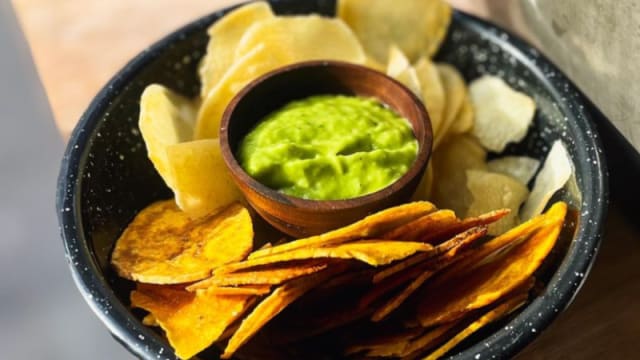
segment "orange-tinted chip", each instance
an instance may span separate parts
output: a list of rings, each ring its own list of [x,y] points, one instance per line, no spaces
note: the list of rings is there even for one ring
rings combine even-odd
[[[458,322],[452,322],[443,324],[431,329],[419,337],[410,342],[397,356],[406,357],[411,357],[411,355],[433,347],[442,342],[443,338],[447,336],[450,331],[460,323]]]
[[[251,251],[253,240],[253,231],[251,218],[247,210],[240,205],[235,204],[216,214],[202,219],[192,220],[185,213],[178,209],[173,200],[155,202],[141,211],[125,230],[116,243],[111,262],[121,277],[146,283],[163,284],[174,284],[195,281],[208,277],[213,269],[224,264],[241,260]]]
[[[308,275],[325,269],[329,263],[325,260],[306,260],[298,262],[289,262],[282,264],[276,264],[279,266],[268,266],[264,268],[250,271],[242,272],[229,273],[222,276],[214,276],[191,285],[187,289],[191,291],[198,289],[204,289],[213,286],[224,286],[247,285],[251,284],[256,285],[262,284],[275,285],[279,285],[286,281],[305,275]]]
[[[242,322],[240,326],[229,341],[221,358],[226,359],[230,358],[233,354],[268,322],[293,302],[310,290],[321,284],[332,276],[344,270],[344,266],[334,266],[334,267],[312,275],[299,279],[293,280],[275,289],[273,293],[260,302],[256,307]]]
[[[410,222],[397,227],[394,229],[382,235],[381,238],[388,239],[397,239],[407,241],[418,241],[424,233],[439,231],[450,227],[458,221],[454,212],[450,210],[439,210],[423,216]]]
[[[377,322],[383,319],[399,307],[419,288],[438,271],[446,266],[456,259],[456,256],[461,249],[463,250],[478,239],[485,235],[488,227],[484,226],[471,229],[436,247],[442,249],[443,255],[436,258],[434,262],[425,261],[425,264],[421,264],[417,272],[421,271],[420,275],[414,278],[406,287],[396,294],[373,314],[371,320]]]
[[[205,292],[209,294],[218,295],[226,295],[230,296],[241,295],[264,295],[268,294],[271,290],[271,286],[267,285],[245,285],[236,287],[228,286],[211,286],[205,289],[199,290],[197,292]]]
[[[345,355],[350,355],[365,352],[365,355],[371,357],[388,357],[397,356],[402,353],[409,344],[411,340],[421,335],[425,330],[421,328],[406,328],[404,329],[394,329],[389,333],[385,333],[373,337],[361,343],[351,345],[345,350]]]
[[[319,248],[311,248],[297,249],[290,251],[265,256],[223,266],[216,270],[214,276],[224,276],[223,274],[229,273],[264,265],[280,263],[295,260],[326,258],[351,259],[358,260],[373,266],[385,265],[397,260],[403,259],[418,252],[427,252],[434,249],[432,245],[416,242],[412,242],[381,240],[372,239],[370,240],[361,240],[339,245]]]
[[[488,324],[500,319],[514,311],[526,303],[527,297],[527,293],[523,293],[507,300],[482,316],[470,324],[463,330],[437,349],[426,357],[423,360],[434,360],[443,356],[456,345],[475,332],[479,329]]]
[[[435,210],[435,206],[428,202],[421,201],[402,205],[390,208],[371,215],[359,221],[345,227],[334,230],[323,234],[301,239],[266,249],[255,251],[248,258],[253,259],[269,255],[290,251],[295,249],[317,247],[323,247],[335,245],[358,239],[377,237],[389,230],[420,217]]]
[[[184,359],[190,358],[217,341],[227,327],[243,314],[252,304],[253,296],[223,296],[212,294],[206,292],[194,293],[189,292],[176,286],[166,286],[143,284],[138,284],[137,290],[131,292],[131,306],[149,311],[159,325],[164,330],[169,341],[178,356]]]
[[[558,203],[549,211],[552,218],[559,218],[558,222],[535,230],[532,236],[491,261],[465,273],[464,281],[450,281],[429,283],[422,291],[423,296],[417,312],[421,325],[426,327],[456,320],[468,312],[491,304],[525,282],[539,266],[553,247],[560,232],[566,209],[566,204]]]

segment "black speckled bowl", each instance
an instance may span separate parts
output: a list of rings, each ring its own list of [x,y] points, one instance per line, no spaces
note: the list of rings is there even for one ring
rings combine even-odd
[[[162,83],[186,95],[196,96],[199,86],[195,69],[207,43],[206,28],[226,12],[221,11],[197,20],[165,38],[136,57],[110,81],[96,97],[74,130],[63,160],[58,184],[57,207],[65,251],[75,282],[90,306],[117,339],[133,353],[143,359],[175,359],[172,349],[160,333],[141,324],[140,315],[128,308],[128,293],[133,284],[117,277],[108,264],[110,251],[119,234],[138,211],[151,201],[172,196],[148,161],[137,124],[139,98],[145,86],[152,83]],[[564,246],[558,247],[540,275],[548,284],[540,296],[511,318],[481,331],[449,353],[456,359],[509,358],[532,341],[573,299],[588,273],[598,249],[608,199],[606,170],[598,136],[582,105],[582,99],[569,81],[538,52],[502,30],[475,18],[456,12],[446,41],[436,59],[454,64],[468,80],[485,73],[498,74],[511,85],[533,96],[538,106],[534,128],[522,144],[510,147],[508,152],[543,157],[554,139],[562,139],[567,146],[576,168],[575,183],[557,196],[575,207],[573,230],[565,236]],[[334,14],[335,0],[273,0],[273,8],[280,14],[319,12],[328,15]]]

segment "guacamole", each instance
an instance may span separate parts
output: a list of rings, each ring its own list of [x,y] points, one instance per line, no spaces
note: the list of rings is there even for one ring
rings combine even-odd
[[[400,178],[411,166],[417,156],[418,144],[409,122],[376,100],[352,96],[334,95],[319,95],[292,102],[267,116],[244,138],[239,147],[237,157],[244,170],[255,179],[265,185],[289,195],[306,199],[323,200],[332,200],[353,198],[380,190]]]

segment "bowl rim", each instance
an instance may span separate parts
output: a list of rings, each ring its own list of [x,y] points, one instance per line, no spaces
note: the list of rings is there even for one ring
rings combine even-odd
[[[222,118],[220,128],[220,144],[222,155],[230,170],[241,181],[254,191],[274,202],[284,206],[293,206],[315,213],[326,213],[344,210],[375,202],[390,196],[406,187],[417,177],[422,175],[422,171],[426,166],[431,156],[433,143],[433,135],[430,117],[423,103],[413,92],[400,82],[385,74],[361,65],[333,60],[312,60],[286,65],[273,70],[255,79],[242,89],[232,100],[227,107]],[[398,88],[404,96],[408,96],[419,117],[418,122],[423,129],[411,127],[419,146],[416,157],[411,165],[402,176],[386,186],[374,192],[347,199],[323,200],[307,199],[288,195],[268,187],[252,177],[242,168],[231,148],[229,141],[229,124],[237,107],[247,95],[271,79],[294,72],[311,68],[330,68],[328,67],[346,68],[353,72],[369,73],[381,82],[387,82]],[[421,130],[424,134],[421,139],[415,134]],[[391,105],[385,104],[397,113],[399,109],[393,109]]]
[[[542,78],[552,91],[562,85],[568,98],[558,106],[569,110],[577,124],[590,133],[586,140],[595,150],[589,166],[593,176],[582,191],[583,205],[589,203],[584,200],[598,201],[600,205],[587,214],[580,212],[580,225],[564,258],[542,293],[507,324],[480,342],[453,356],[454,359],[464,359],[513,356],[531,342],[572,302],[588,275],[600,246],[609,199],[608,194],[608,173],[600,139],[590,117],[585,111],[583,103],[584,96],[570,80],[546,57],[518,37],[478,17],[454,10],[452,19],[481,34],[495,39],[510,48],[519,61],[532,64],[534,68],[545,68]],[[75,283],[86,302],[109,330],[114,338],[135,355],[147,359],[155,359],[159,356],[169,359],[176,359],[172,349],[160,335],[140,322],[120,300],[109,285],[89,247],[84,234],[80,205],[82,172],[80,165],[84,163],[88,155],[87,146],[94,135],[91,131],[101,120],[111,98],[115,97],[145,66],[158,58],[173,42],[205,29],[213,22],[231,10],[243,5],[239,4],[211,13],[185,25],[155,43],[128,62],[98,93],[80,119],[69,139],[61,164],[56,193],[56,209],[66,258]],[[553,78],[544,75],[553,73]]]

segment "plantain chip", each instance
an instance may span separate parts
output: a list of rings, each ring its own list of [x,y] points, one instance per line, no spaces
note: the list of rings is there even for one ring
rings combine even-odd
[[[367,240],[360,240],[338,245],[319,248],[303,248],[247,260],[223,266],[216,269],[214,276],[223,276],[225,274],[264,265],[280,263],[296,260],[327,258],[344,259],[352,259],[360,261],[373,266],[378,266],[385,265],[397,260],[403,259],[418,252],[427,252],[433,250],[433,246],[419,242],[410,242],[386,240],[369,239]]]
[[[471,323],[463,330],[424,358],[424,360],[432,360],[439,359],[455,346],[484,326],[500,319],[508,315],[526,303],[528,294],[524,292],[506,300]]]
[[[387,231],[422,216],[435,210],[435,206],[429,202],[423,201],[418,201],[389,208],[378,212],[368,216],[363,219],[352,224],[326,233],[294,241],[266,249],[258,250],[249,255],[249,259],[255,259],[263,256],[290,251],[295,249],[308,248],[315,248],[336,245],[357,239],[361,239],[377,237]]]
[[[223,276],[214,276],[191,285],[186,288],[190,291],[200,289],[205,289],[211,286],[226,286],[249,285],[279,285],[289,280],[302,276],[311,274],[326,269],[329,265],[327,261],[323,260],[305,260],[299,262],[291,261],[284,264],[274,264],[278,266],[269,265],[261,269],[243,272],[228,273]]]
[[[199,68],[199,73],[201,84],[201,97],[205,98],[209,92],[222,77],[227,70],[231,67],[235,59],[235,53],[241,38],[250,26],[264,20],[275,17],[268,3],[263,1],[258,1],[240,7],[227,14],[209,28],[207,32],[210,39],[208,43],[206,53]]]
[[[157,323],[165,332],[170,344],[180,358],[189,359],[218,340],[226,328],[242,315],[253,303],[254,295],[236,296],[221,296],[204,292],[196,294],[175,286],[164,286],[144,284],[138,284],[137,289],[130,294],[131,306],[149,311]]]
[[[406,241],[419,241],[421,237],[424,233],[438,230],[449,227],[458,221],[458,220],[454,212],[450,210],[439,210],[423,216],[417,219],[397,227],[387,232],[380,236],[381,238],[394,240],[395,239]]]
[[[389,46],[396,43],[412,62],[417,60],[422,55],[431,56],[437,51],[446,34],[451,19],[452,9],[444,0],[397,0],[392,2],[387,0],[339,0],[337,10],[338,16],[346,22],[354,31],[364,46],[365,50],[377,60],[386,64]]]
[[[259,303],[255,308],[242,322],[240,326],[230,339],[221,358],[226,359],[230,358],[233,354],[268,322],[283,310],[289,305],[307,292],[323,283],[331,277],[344,270],[343,266],[336,266],[331,268],[309,276],[299,279],[290,281],[275,289],[273,293]]]
[[[218,213],[199,220],[192,220],[184,213],[177,208],[173,200],[158,201],[142,210],[129,225],[117,241],[112,256],[111,262],[120,276],[131,280],[156,284],[174,284],[195,281],[208,277],[214,268],[227,263],[242,260],[252,249],[253,233],[251,219],[247,210],[238,204],[234,204]]]
[[[418,318],[422,326],[431,326],[456,320],[473,310],[489,305],[498,300],[527,280],[539,266],[554,246],[561,229],[566,210],[566,204],[559,202],[555,208],[550,209],[550,217],[556,221],[542,228],[535,228],[531,236],[524,241],[515,245],[506,252],[486,263],[463,272],[465,276],[464,281],[444,281],[428,283],[422,290],[423,296],[417,312]]]

